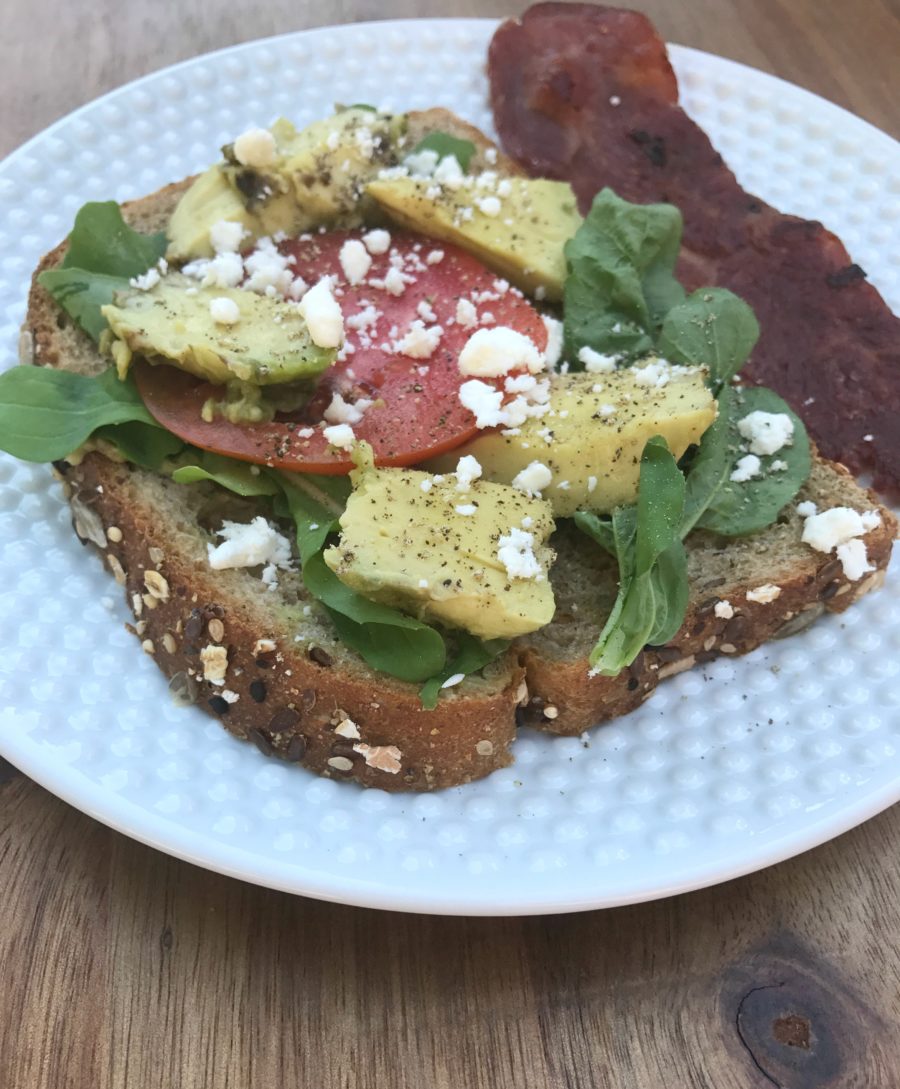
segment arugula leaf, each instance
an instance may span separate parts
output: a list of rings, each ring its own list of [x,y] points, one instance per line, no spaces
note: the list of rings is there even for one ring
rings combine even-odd
[[[664,643],[675,634],[683,621],[688,599],[686,558],[680,532],[684,508],[685,480],[663,438],[655,436],[646,443],[642,457],[637,506],[616,508],[609,523],[582,511],[574,517],[577,525],[608,549],[611,544],[619,567],[619,588],[617,598],[590,657],[591,670],[610,676],[616,675],[637,657],[644,645]]]
[[[710,438],[702,469],[709,479],[717,478],[719,486],[697,485],[695,502],[703,507],[694,520],[697,526],[726,536],[741,536],[761,530],[774,522],[782,508],[792,500],[808,477],[811,469],[811,457],[809,440],[803,422],[775,392],[763,387],[750,387],[719,401],[721,422],[713,426],[723,429]],[[739,420],[756,410],[777,414],[786,413],[794,423],[792,445],[783,447],[773,455],[761,455],[761,474],[741,483],[731,481],[731,473],[745,443],[737,428]],[[775,470],[771,467],[775,461],[785,462],[786,469]],[[700,458],[704,458],[705,435],[700,446]],[[688,475],[688,488],[696,470],[696,464]]]
[[[38,277],[39,283],[47,289],[63,309],[96,341],[108,325],[100,311],[100,307],[113,301],[114,292],[129,288],[129,279],[143,273],[158,262],[166,250],[165,234],[144,235],[133,230],[125,223],[117,202],[89,202],[77,213],[66,253],[60,268],[44,270]]]
[[[175,483],[188,484],[200,481],[207,481],[215,483],[241,496],[273,496],[279,494],[279,486],[266,472],[253,473],[252,468],[248,463],[237,461],[232,458],[201,450],[190,450],[190,463],[182,465],[172,473],[172,478]]]
[[[664,319],[657,346],[659,353],[670,362],[709,367],[714,390],[726,385],[744,364],[759,337],[759,326],[752,309],[741,299],[728,290],[714,287],[699,289],[668,311]]]
[[[458,138],[443,132],[433,132],[424,137],[414,148],[414,154],[426,150],[432,150],[438,154],[439,160],[449,156],[454,156],[458,161],[463,172],[467,171],[470,162],[476,151],[475,145],[470,141]]]
[[[420,691],[420,697],[424,708],[429,711],[436,707],[445,681],[457,674],[469,675],[483,668],[508,649],[510,641],[505,639],[482,640],[465,631],[454,632],[455,651],[441,672],[428,679]]]
[[[132,381],[119,381],[114,369],[109,369],[96,378],[44,367],[18,366],[0,374],[0,449],[26,461],[45,462],[65,457],[80,446],[100,428],[109,425],[136,422],[155,427],[159,426],[145,407]]]
[[[685,298],[683,289],[673,274],[683,232],[680,211],[668,204],[636,205],[622,200],[606,187],[596,196],[590,211],[573,238],[564,245],[568,271],[564,289],[564,330],[567,358],[577,360],[578,351],[586,345],[602,353],[635,357],[652,349],[666,313]]]

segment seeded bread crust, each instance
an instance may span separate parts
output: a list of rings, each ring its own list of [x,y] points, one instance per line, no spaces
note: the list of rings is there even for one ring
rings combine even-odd
[[[882,526],[866,536],[869,558],[878,570],[854,584],[845,580],[839,563],[800,544],[801,521],[791,508],[774,527],[752,538],[727,542],[708,534],[694,534],[688,541],[691,599],[685,625],[668,647],[648,649],[618,678],[588,678],[588,655],[617,591],[614,562],[570,528],[557,535],[559,558],[552,576],[557,600],[556,618],[547,628],[521,640],[494,666],[444,693],[435,711],[422,710],[417,688],[374,672],[337,642],[296,575],[283,574],[276,596],[244,569],[212,572],[205,559],[213,508],[226,500],[210,485],[178,486],[156,475],[91,452],[77,465],[57,465],[79,538],[98,550],[124,592],[135,617],[133,630],[182,698],[215,715],[230,733],[252,741],[264,753],[304,765],[319,774],[389,790],[425,791],[465,783],[509,764],[516,725],[526,723],[557,734],[576,734],[601,721],[624,714],[648,698],[660,680],[723,654],[742,655],[769,639],[802,629],[824,611],[840,611],[882,582],[897,527],[895,519],[840,466],[818,459],[801,499],[881,511]],[[107,367],[90,340],[68,320],[38,282],[35,273],[21,345],[22,361],[95,375]],[[520,172],[501,152],[493,164],[483,156],[490,143],[480,132],[441,109],[410,115],[410,145],[430,131],[446,131],[476,143],[475,169]],[[124,217],[137,229],[162,230],[190,178],[123,206]],[[777,581],[781,593],[770,605],[747,602],[746,591]],[[60,263],[67,247],[65,241],[42,260],[37,272]],[[730,601],[736,614],[728,620],[714,614],[717,601]],[[221,684],[212,675],[225,663]]]

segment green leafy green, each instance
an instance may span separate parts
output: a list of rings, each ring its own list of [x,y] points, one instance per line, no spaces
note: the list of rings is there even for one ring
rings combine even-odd
[[[694,519],[697,526],[726,536],[741,536],[758,531],[772,524],[783,507],[792,500],[808,477],[811,467],[810,445],[803,423],[774,391],[761,387],[750,387],[739,391],[729,391],[732,396],[720,401],[719,433],[710,437],[705,451],[709,430],[701,443],[697,459],[688,476],[688,489],[692,489],[692,479],[699,466],[705,482],[696,486],[693,502],[702,508]],[[761,473],[744,482],[731,481],[731,474],[746,445],[738,430],[738,422],[753,411],[789,415],[794,425],[792,443],[771,455],[760,455]],[[778,469],[772,467],[778,461],[786,467]]]
[[[475,145],[470,141],[458,138],[443,132],[433,132],[424,137],[415,147],[414,154],[426,150],[430,150],[437,153],[439,160],[449,156],[454,156],[464,172],[468,170],[469,164],[476,151]]]
[[[153,427],[159,427],[144,405],[133,382],[119,380],[113,368],[96,377],[91,377],[51,368],[19,366],[0,374],[0,449],[27,461],[43,462],[57,460],[73,452],[100,428],[110,425],[138,422]]]
[[[279,486],[267,473],[258,471],[254,473],[255,466],[224,456],[205,451],[192,449],[188,455],[189,461],[173,471],[172,478],[175,483],[188,484],[203,481],[213,482],[241,496],[273,496],[279,494]]]
[[[669,362],[709,367],[712,384],[716,390],[727,384],[738,372],[749,356],[759,336],[759,325],[751,308],[741,299],[725,288],[700,288],[682,302],[671,308],[665,316],[657,344],[658,352]]]
[[[684,508],[685,480],[663,438],[656,436],[647,442],[642,456],[637,506],[616,508],[608,522],[587,511],[575,514],[576,524],[616,557],[619,568],[619,589],[615,603],[590,657],[592,670],[613,677],[634,660],[646,644],[661,644],[671,639],[682,623],[688,600],[686,558],[680,532]]]
[[[567,357],[573,362],[585,345],[601,353],[634,357],[652,351],[666,313],[684,299],[684,291],[673,274],[681,241],[682,223],[680,212],[669,204],[638,205],[627,203],[606,187],[595,197],[592,207],[574,237],[564,245],[568,271],[564,289],[564,329]]]
[[[58,303],[88,335],[97,340],[108,325],[99,308],[113,301],[114,293],[128,288],[130,279],[145,272],[159,261],[167,248],[164,234],[145,235],[131,229],[124,221],[117,202],[89,202],[80,209],[69,237],[67,251],[60,267],[43,271],[38,278],[39,283],[47,289]]]
[[[502,639],[482,640],[464,631],[454,632],[455,650],[441,672],[430,678],[420,690],[420,697],[425,710],[432,710],[437,705],[444,683],[453,676],[460,674],[467,676],[481,669],[507,650],[509,646],[509,640]]]
[[[149,424],[138,420],[125,423],[109,425],[98,428],[92,438],[102,439],[113,444],[125,459],[141,467],[155,471],[159,471],[167,460],[172,459],[184,449],[184,442],[157,424]]]

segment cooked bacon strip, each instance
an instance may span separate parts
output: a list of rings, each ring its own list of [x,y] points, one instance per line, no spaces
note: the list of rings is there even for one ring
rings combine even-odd
[[[872,469],[875,487],[898,495],[900,488],[900,324],[837,237],[818,223],[783,214],[744,191],[705,135],[678,105],[678,88],[663,42],[645,16],[632,11],[568,3],[543,3],[530,8],[520,20],[503,23],[492,40],[488,66],[495,123],[505,150],[532,174],[571,181],[584,212],[599,189],[607,185],[632,202],[670,201],[682,210],[685,226],[679,274],[687,288],[716,284],[729,287],[752,305],[762,326],[761,339],[743,376],[780,392],[804,418],[821,451],[857,472]]]

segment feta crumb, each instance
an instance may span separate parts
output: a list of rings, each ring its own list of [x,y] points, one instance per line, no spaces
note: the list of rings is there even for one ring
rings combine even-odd
[[[422,320],[428,323],[434,323],[437,319],[436,313],[430,303],[425,298],[417,304],[417,312]]]
[[[418,319],[413,321],[403,338],[395,344],[395,350],[410,358],[417,359],[426,359],[431,357],[439,344],[443,333],[443,328],[438,325],[426,326],[422,320]]]
[[[457,303],[455,317],[458,324],[465,328],[473,327],[478,324],[478,317],[476,309],[473,303],[469,300],[464,298],[460,298]]]
[[[784,446],[793,444],[794,423],[790,416],[785,413],[775,414],[757,410],[750,413],[738,421],[737,428],[742,437],[749,441],[749,453],[760,455],[771,455],[781,450]]]
[[[356,437],[351,426],[345,423],[330,426],[323,429],[323,434],[327,442],[331,445],[339,449],[351,449],[356,441]]]
[[[388,230],[381,229],[372,229],[362,236],[362,242],[369,253],[373,255],[380,255],[387,252],[391,243],[391,236]]]
[[[496,147],[490,147],[485,149],[484,154],[484,158],[487,163],[491,165],[496,165],[498,153]]]
[[[219,220],[209,229],[209,238],[211,246],[216,254],[237,253],[246,230],[241,223],[225,220]]]
[[[747,454],[739,459],[736,464],[734,471],[730,474],[730,480],[738,483],[745,482],[761,475],[761,463],[759,457],[753,454]]]
[[[517,474],[513,479],[511,483],[514,488],[532,495],[539,495],[552,482],[552,474],[549,468],[539,461],[535,460]]]
[[[405,292],[406,284],[409,278],[405,276],[398,268],[392,267],[388,271],[384,278],[383,284],[386,291],[395,296],[399,297]]]
[[[483,214],[492,218],[496,218],[499,214],[501,210],[501,201],[495,196],[488,196],[476,202],[479,209]]]
[[[772,472],[782,472],[788,470],[788,463],[780,459],[776,459],[770,464],[769,469]]]
[[[461,673],[454,673],[442,683],[441,688],[446,689],[459,684],[465,679],[465,674]]]
[[[600,405],[598,411],[601,417],[610,417],[616,413],[616,405],[605,403]]]
[[[434,249],[428,253],[425,260],[427,265],[434,265],[440,263],[443,259],[445,255],[444,251],[440,249]]]
[[[459,459],[455,473],[457,480],[456,489],[460,491],[467,491],[473,482],[482,477],[482,466],[474,456],[470,455],[465,455]]]
[[[616,370],[617,356],[600,353],[585,345],[578,351],[578,359],[584,366],[586,371],[590,373],[609,373]]]
[[[500,536],[497,556],[511,579],[539,579],[542,575],[542,569],[533,552],[534,540],[533,534],[512,526],[508,534]]]
[[[420,578],[418,582],[418,587],[421,589],[426,589],[430,586],[428,580],[424,578]]]
[[[426,493],[430,491],[433,486],[433,481],[429,478],[421,480],[420,487],[421,490]]]
[[[796,509],[798,514],[802,517],[807,518],[816,515],[818,511],[817,505],[813,502],[808,500],[797,504]]]
[[[228,297],[216,297],[211,300],[209,305],[210,315],[217,324],[228,325],[235,325],[240,319],[240,311],[236,302]]]
[[[477,510],[477,505],[473,503],[469,503],[465,504],[459,504],[454,507],[457,514],[464,516],[470,516],[475,514]]]
[[[835,551],[842,564],[845,576],[854,582],[866,572],[874,569],[868,562],[865,543],[859,539],[882,523],[877,511],[858,512],[847,507],[835,507],[820,513],[816,513],[806,516],[801,540],[817,550],[826,553]]]
[[[245,259],[244,264],[248,277],[245,288],[258,293],[271,296],[276,292],[285,295],[292,285],[293,274],[289,267],[291,262],[288,256],[279,252],[270,238],[265,237],[259,239],[253,252]]]
[[[265,168],[274,164],[276,157],[276,143],[274,137],[269,131],[259,128],[255,128],[246,131],[236,138],[233,144],[235,158],[243,165],[255,168]]]
[[[663,359],[658,358],[633,368],[634,382],[638,385],[656,388],[663,388],[673,375],[683,372],[687,368],[673,366]]]
[[[593,475],[589,475],[587,483],[587,487],[588,493],[592,493],[596,489],[598,481],[598,478]]]
[[[544,314],[542,320],[547,332],[547,344],[544,355],[545,366],[550,369],[554,368],[562,356],[563,344],[563,323],[554,318]]]
[[[129,281],[129,285],[137,290],[148,291],[155,287],[159,283],[161,278],[159,270],[155,267],[151,267],[143,274],[133,277]]]
[[[343,273],[350,285],[358,285],[364,280],[372,265],[372,259],[364,243],[357,239],[348,239],[343,244],[339,252],[339,259]]]
[[[735,615],[733,606],[731,604],[728,600],[721,600],[716,603],[714,609],[714,614],[717,618],[724,619],[730,619]]]
[[[337,424],[344,423],[352,425],[360,422],[366,409],[373,403],[371,399],[361,398],[354,403],[347,402],[339,392],[334,392],[330,403],[323,412],[323,417],[328,423]]]
[[[465,176],[461,166],[455,156],[447,155],[441,159],[433,173],[434,181],[447,188],[454,190],[458,189],[464,182]]]
[[[232,705],[238,702],[240,698],[239,694],[229,689],[223,689],[219,694],[228,704]]]
[[[462,405],[474,414],[476,418],[476,425],[479,429],[498,426],[507,422],[507,415],[502,407],[503,393],[492,386],[478,379],[473,379],[461,384],[459,391],[459,399]]]
[[[774,584],[764,584],[756,588],[752,589],[745,594],[748,601],[763,604],[767,604],[776,600],[781,595],[781,587]]]
[[[299,313],[306,321],[313,344],[325,348],[336,348],[340,346],[344,335],[342,311],[332,292],[332,277],[325,276],[309,289],[298,304]]]
[[[480,329],[471,335],[459,355],[458,365],[461,374],[495,377],[507,374],[511,370],[525,369],[535,374],[544,368],[544,360],[531,339],[505,325],[488,329]]]
[[[860,538],[854,538],[837,546],[836,554],[841,563],[845,577],[852,581],[856,581],[866,573],[876,569],[868,560],[866,545]]]
[[[207,547],[209,567],[215,570],[242,567],[252,567],[271,564],[283,568],[289,567],[291,556],[290,542],[262,516],[257,516],[248,524],[223,521],[221,529],[216,532],[216,536],[222,538],[222,543],[216,546],[210,543]]]

